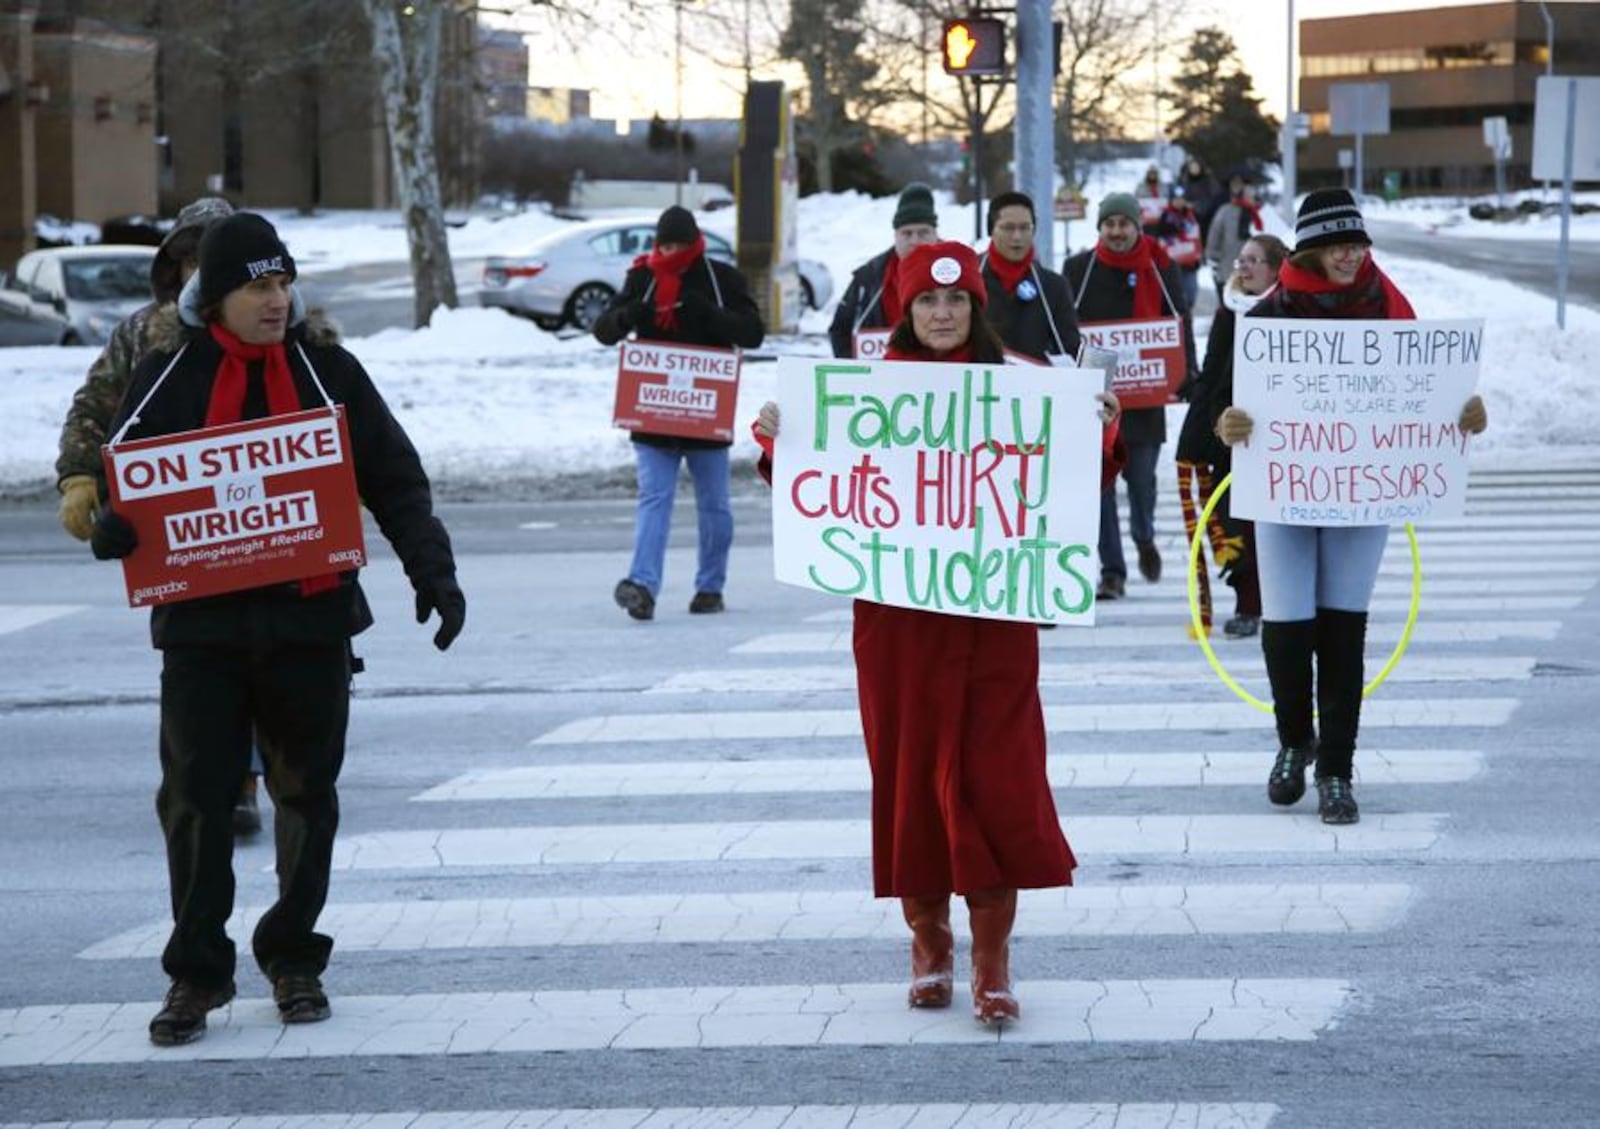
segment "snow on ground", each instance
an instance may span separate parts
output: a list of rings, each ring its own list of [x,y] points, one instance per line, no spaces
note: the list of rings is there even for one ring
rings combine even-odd
[[[1559,240],[1561,193],[1558,185],[1548,195],[1537,189],[1507,195],[1507,208],[1514,210],[1523,202],[1543,203],[1545,210],[1540,214],[1524,214],[1517,212],[1506,218],[1486,221],[1471,218],[1468,210],[1475,204],[1496,204],[1494,195],[1467,197],[1420,197],[1391,202],[1369,196],[1363,202],[1364,213],[1371,220],[1407,223],[1440,235],[1525,241],[1552,242]],[[1600,242],[1600,209],[1585,214],[1573,214],[1568,237],[1574,242]],[[1574,192],[1574,203],[1600,208],[1600,192]]]
[[[392,330],[346,343],[369,371],[416,443],[441,488],[452,493],[535,489],[575,478],[626,480],[632,459],[627,437],[610,426],[616,354],[587,338],[559,338],[502,312],[470,307],[436,314],[432,328],[415,332]],[[1600,312],[1572,305],[1565,334],[1554,329],[1554,302],[1504,282],[1422,261],[1380,254],[1379,258],[1424,317],[1484,316],[1488,322],[1482,390],[1491,411],[1491,427],[1476,448],[1483,464],[1582,462],[1600,464],[1600,398],[1592,395],[1593,358],[1600,356]],[[77,348],[0,349],[0,495],[36,492],[51,486],[60,422],[96,350]],[[856,264],[890,245],[894,200],[845,194],[802,200],[800,230],[802,254],[827,262],[839,294]],[[403,243],[398,228],[343,215],[285,227],[295,256],[318,254],[324,263],[353,264]],[[738,418],[748,421],[774,390],[775,366],[754,360],[745,367]],[[564,222],[548,216],[529,216],[465,229],[481,248],[503,232],[536,239],[540,228]],[[826,351],[815,335],[826,327],[826,316],[811,313],[802,324],[810,336],[771,339],[759,354]],[[970,217],[944,194],[937,200],[946,234],[966,234]],[[731,234],[732,215],[727,211],[702,216],[705,227]],[[756,449],[742,430],[734,457],[752,459]],[[1173,407],[1173,435],[1183,407]]]

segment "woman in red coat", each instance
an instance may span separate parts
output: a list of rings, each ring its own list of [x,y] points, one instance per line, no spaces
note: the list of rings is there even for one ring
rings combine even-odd
[[[857,601],[854,606],[854,643],[861,720],[871,769],[874,885],[877,897],[899,896],[913,937],[910,1007],[942,1008],[951,1005],[954,968],[950,902],[953,892],[966,896],[971,921],[973,1009],[979,1023],[999,1026],[1020,1016],[1009,978],[1008,949],[1019,889],[1070,885],[1076,860],[1063,834],[1046,774],[1046,736],[1038,686],[1038,630],[1032,623],[989,620]],[[906,312],[893,334],[886,359],[1004,365],[1003,344],[980,314],[987,296],[977,257],[966,245],[945,242],[917,247],[900,261],[899,285]],[[769,454],[778,429],[778,406],[768,403],[753,429]],[[1105,396],[1109,415],[1116,401]]]

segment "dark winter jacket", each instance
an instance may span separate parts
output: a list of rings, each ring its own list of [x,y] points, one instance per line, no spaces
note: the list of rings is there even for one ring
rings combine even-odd
[[[1214,317],[1208,338],[1206,355],[1198,377],[1190,386],[1188,410],[1181,428],[1176,454],[1178,460],[1210,465],[1214,470],[1213,480],[1218,481],[1231,470],[1231,449],[1215,435],[1216,419],[1232,399],[1232,355],[1237,313],[1226,304],[1220,304]]]
[[[881,295],[886,271],[891,263],[898,267],[898,258],[894,249],[890,248],[857,268],[839,302],[829,332],[830,342],[835,357],[849,358],[854,356],[854,334],[861,330],[893,328],[888,321],[881,303]]]
[[[637,266],[629,270],[623,287],[596,321],[592,333],[600,343],[611,346],[634,331],[639,339],[720,348],[756,348],[764,339],[764,328],[759,311],[739,270],[704,256],[684,270],[676,328],[657,327],[653,302],[654,276],[647,266]],[[630,433],[632,441],[654,446],[688,449],[712,449],[730,446],[730,442],[651,434],[637,431]]]
[[[988,296],[985,314],[1009,350],[1041,360],[1050,355],[1077,356],[1080,336],[1070,294],[1065,279],[1058,273],[1034,264],[1029,278],[1019,285],[1017,295],[1011,295],[990,268],[987,254],[983,259],[983,276]],[[1032,297],[1022,296],[1030,289],[1034,292]]]
[[[337,333],[326,323],[302,321],[290,329],[286,343],[289,364],[303,408],[314,409],[324,405],[306,360],[331,398],[346,408],[357,489],[362,500],[393,547],[414,587],[432,578],[455,576],[455,564],[448,534],[432,510],[430,483],[413,445],[356,358],[337,344]],[[374,622],[353,570],[341,574],[339,587],[303,597],[298,584],[280,584],[153,607],[150,623],[156,648],[191,646],[257,647],[337,642],[359,633]],[[223,356],[221,348],[188,312],[181,322],[175,307],[164,307],[153,329],[159,350],[140,364],[110,428],[114,434],[137,406],[140,420],[122,437],[125,441],[172,434],[204,427],[215,375]],[[253,363],[251,388],[244,405],[245,420],[267,416],[263,383]],[[147,403],[143,401],[180,347],[185,350]]]
[[[1111,270],[1094,259],[1095,251],[1092,247],[1069,258],[1064,265],[1064,274],[1075,304],[1079,324],[1132,319],[1135,288],[1130,275]],[[1122,437],[1129,446],[1160,445],[1166,440],[1165,413],[1163,407],[1129,409],[1121,414]],[[1197,368],[1191,319],[1183,294],[1179,269],[1169,264],[1160,273],[1167,297],[1162,312],[1179,316],[1182,323],[1188,372],[1193,373]]]

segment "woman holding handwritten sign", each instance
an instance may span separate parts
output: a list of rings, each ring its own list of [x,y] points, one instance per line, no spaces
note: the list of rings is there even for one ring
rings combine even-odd
[[[1350,781],[1364,685],[1363,655],[1368,609],[1388,534],[1388,526],[1306,526],[1257,521],[1255,531],[1263,611],[1262,642],[1271,687],[1280,749],[1268,779],[1268,797],[1274,805],[1294,805],[1305,794],[1305,770],[1314,758],[1320,817],[1327,824],[1350,824],[1360,817]],[[1296,224],[1296,251],[1279,273],[1279,285],[1246,316],[1285,318],[1411,319],[1416,317],[1408,300],[1372,260],[1362,215],[1348,190],[1312,191],[1300,207]],[[1231,404],[1218,415],[1217,434],[1229,446],[1248,442],[1254,426],[1249,415]],[[1458,425],[1463,432],[1480,433],[1488,424],[1483,402],[1474,394],[1463,408]],[[1315,733],[1313,714],[1313,655],[1315,659],[1315,706],[1320,718],[1320,740]]]
[[[993,620],[902,608],[857,600],[854,605],[854,645],[861,716],[871,770],[874,880],[877,897],[899,896],[912,936],[911,1007],[942,1008],[952,1004],[954,959],[949,900],[954,892],[965,895],[971,919],[974,1017],[983,1025],[1002,1025],[1020,1016],[1009,978],[1008,949],[1019,889],[1070,885],[1075,859],[1062,832],[1046,773],[1046,737],[1038,686],[1038,632],[1031,622]],[[966,245],[946,242],[915,247],[901,262],[897,281],[906,311],[891,337],[886,360],[1004,365],[1003,344],[980,314],[988,297],[977,257]],[[761,470],[770,479],[770,453],[780,425],[777,404],[767,403],[753,428],[766,453]],[[1106,429],[1102,474],[1114,476],[1115,429]],[[1115,414],[1116,400],[1103,395],[1108,422]]]

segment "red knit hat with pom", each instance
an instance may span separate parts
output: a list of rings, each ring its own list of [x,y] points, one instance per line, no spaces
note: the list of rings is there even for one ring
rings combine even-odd
[[[960,242],[949,241],[918,245],[899,261],[898,290],[902,304],[908,311],[913,300],[921,293],[941,286],[954,286],[970,293],[979,309],[987,304],[987,292],[976,252]]]

